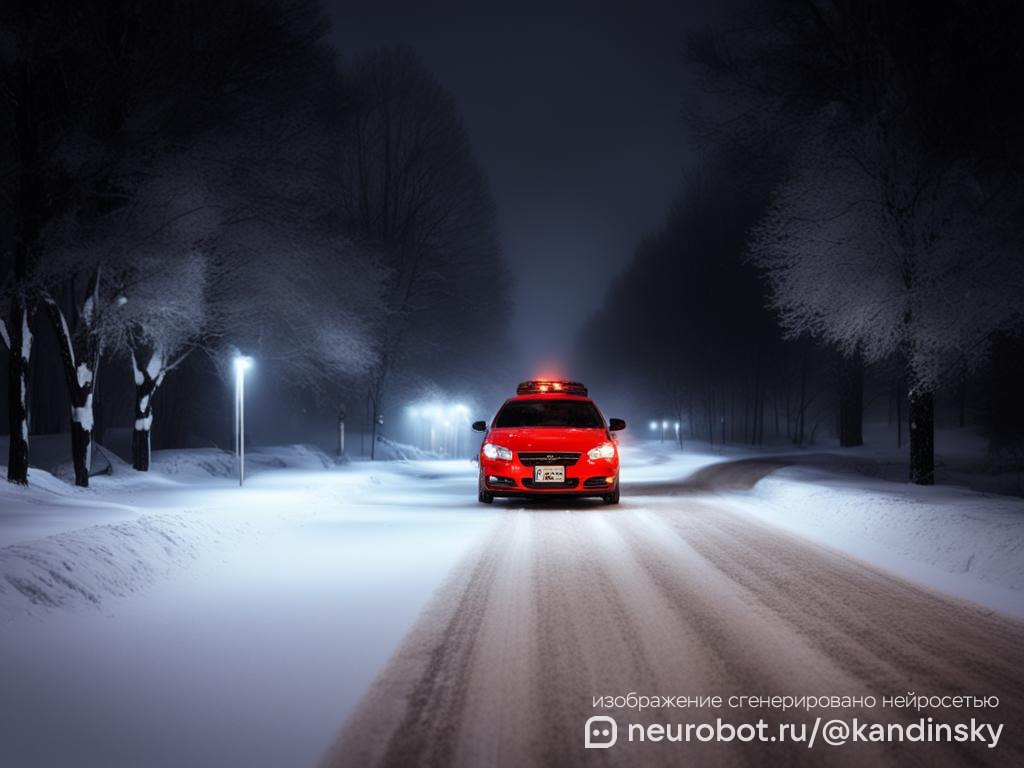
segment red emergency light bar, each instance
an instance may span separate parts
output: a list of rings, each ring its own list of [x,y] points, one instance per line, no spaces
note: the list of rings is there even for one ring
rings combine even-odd
[[[517,387],[517,395],[554,393],[587,396],[588,392],[586,387],[582,384],[578,382],[543,380],[532,380],[520,383]]]

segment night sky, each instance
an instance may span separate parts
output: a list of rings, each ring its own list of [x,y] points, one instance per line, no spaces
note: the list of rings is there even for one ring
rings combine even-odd
[[[537,4],[382,0],[371,5],[333,3],[334,39],[343,56],[368,48],[404,44],[415,49],[444,86],[454,93],[498,204],[503,250],[515,280],[512,328],[527,374],[560,368],[569,355],[575,331],[602,300],[610,282],[627,263],[640,237],[660,226],[679,184],[688,149],[682,114],[689,81],[680,50],[687,30],[705,23],[709,11],[694,4],[663,2]]]

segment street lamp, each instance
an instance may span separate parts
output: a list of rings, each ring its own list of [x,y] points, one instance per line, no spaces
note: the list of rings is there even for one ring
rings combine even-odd
[[[242,486],[244,482],[244,392],[245,372],[252,367],[252,358],[247,356],[237,356],[234,360],[234,366],[236,378],[235,400],[236,446],[236,455],[238,459],[239,473],[239,485]]]
[[[664,442],[665,438],[665,433],[668,427],[668,420],[663,420],[661,424],[662,431],[661,432],[661,442]]]

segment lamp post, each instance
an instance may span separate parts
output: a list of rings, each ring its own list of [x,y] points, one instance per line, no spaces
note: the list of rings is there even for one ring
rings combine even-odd
[[[239,486],[244,485],[244,391],[245,373],[252,365],[252,358],[247,356],[237,356],[234,361],[234,365],[236,377],[236,409],[235,413],[236,419],[236,455],[238,459],[239,475]]]
[[[663,420],[661,424],[661,442],[663,443],[665,440],[665,434],[668,427],[668,420]]]

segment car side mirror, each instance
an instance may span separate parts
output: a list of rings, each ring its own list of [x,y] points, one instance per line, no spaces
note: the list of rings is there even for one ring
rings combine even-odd
[[[477,432],[485,432],[487,429],[487,423],[484,421],[477,421],[472,423],[472,429]]]
[[[609,420],[609,431],[618,431],[622,430],[626,428],[626,422],[621,419],[613,418]]]

